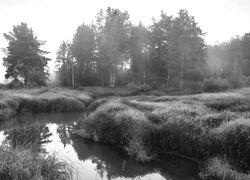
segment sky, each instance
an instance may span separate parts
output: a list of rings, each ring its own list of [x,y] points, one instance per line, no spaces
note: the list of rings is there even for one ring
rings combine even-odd
[[[176,16],[178,11],[181,9],[187,9],[190,15],[194,16],[196,21],[202,30],[206,33],[205,40],[207,44],[213,44],[230,40],[231,37],[238,35],[242,35],[245,33],[250,32],[250,26],[249,22],[250,16],[250,0],[0,0],[0,49],[7,47],[7,41],[3,38],[3,33],[7,33],[13,29],[13,25],[17,25],[25,21],[31,29],[32,28],[39,40],[46,40],[46,44],[41,48],[51,53],[47,56],[53,60],[49,64],[50,72],[54,73],[54,63],[59,45],[64,40],[72,41],[73,36],[76,31],[77,27],[83,23],[89,24],[94,20],[96,15],[100,9],[106,10],[107,7],[117,8],[123,11],[128,11],[132,23],[136,25],[140,20],[146,26],[152,25],[152,17],[159,19],[161,10],[170,15]],[[0,51],[0,82],[4,82],[5,69],[2,64],[2,59],[5,55]]]

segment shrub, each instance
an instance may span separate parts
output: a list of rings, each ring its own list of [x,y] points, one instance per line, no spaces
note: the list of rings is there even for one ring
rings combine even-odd
[[[16,89],[24,87],[24,83],[21,81],[17,79],[15,79],[12,81],[8,84],[7,83],[7,87],[12,89],[12,88]]]
[[[126,87],[131,90],[136,90],[140,87],[136,84],[137,83],[131,82],[127,84]]]
[[[184,85],[183,85],[187,92],[201,92],[202,90],[202,83],[199,81],[188,81],[184,82]]]
[[[244,80],[244,86],[245,86],[249,87],[250,85],[250,76],[245,76],[243,82]]]
[[[209,92],[214,92],[223,91],[229,89],[231,87],[229,83],[226,79],[216,78],[209,78],[211,79],[206,79],[203,83],[202,89],[204,90],[202,91]]]
[[[152,88],[151,86],[147,84],[144,84],[140,86],[139,89],[141,92],[147,92],[153,89]]]
[[[7,87],[7,85],[5,84],[0,83],[0,89],[6,89]]]
[[[246,80],[244,76],[240,76],[236,78],[229,78],[229,82],[233,88],[239,88],[245,85],[246,84]]]

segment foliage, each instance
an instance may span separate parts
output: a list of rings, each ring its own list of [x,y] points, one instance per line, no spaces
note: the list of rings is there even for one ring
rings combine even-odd
[[[16,79],[20,77],[24,79],[24,83],[26,86],[35,81],[33,80],[37,80],[37,83],[43,83],[38,85],[43,85],[46,81],[48,77],[48,72],[47,74],[46,68],[47,64],[50,59],[43,56],[49,53],[42,50],[41,51],[40,46],[45,44],[45,42],[38,40],[34,34],[32,29],[28,28],[27,23],[21,23],[21,25],[13,26],[13,31],[8,33],[9,34],[4,34],[5,39],[8,41],[9,45],[5,51],[7,57],[3,58],[4,64],[7,68],[5,78],[12,78]],[[39,73],[39,81],[37,78],[36,73]]]
[[[8,88],[13,89],[18,89],[24,87],[24,86],[23,82],[17,79],[12,80],[8,85],[7,83],[7,86]]]
[[[75,82],[74,75],[75,75],[74,68],[75,64],[74,63],[72,52],[72,45],[69,43],[64,41],[60,44],[59,49],[57,52],[56,64],[57,68],[57,72],[58,78],[60,82],[63,86],[74,86],[74,80]]]
[[[206,79],[203,84],[203,90],[206,92],[214,92],[223,91],[229,89],[231,87],[229,83],[226,79],[216,78],[208,78],[210,79]]]
[[[67,51],[75,61],[74,65],[65,70],[63,65],[60,66],[59,77],[62,85],[67,86],[71,84],[73,75],[75,83],[81,86],[108,86],[112,87],[119,86],[123,86],[129,83],[134,83],[138,86],[145,84],[149,85],[153,88],[157,88],[161,84],[165,84],[169,89],[173,88],[186,89],[195,89],[195,82],[200,83],[203,79],[205,64],[205,52],[204,35],[192,16],[190,16],[186,10],[180,10],[177,17],[167,16],[163,11],[159,21],[154,20],[152,26],[146,28],[141,22],[137,25],[132,25],[130,21],[128,12],[108,7],[104,13],[101,9],[96,17],[96,20],[90,25],[83,24],[79,26],[74,36],[73,41]],[[63,53],[62,44],[58,52],[58,59],[62,59],[59,52]],[[189,86],[190,82],[194,82],[192,86]],[[61,63],[66,65],[68,63]]]
[[[249,52],[250,38],[250,34],[248,33],[247,33],[242,36],[238,36],[234,37],[228,42],[226,42],[212,46],[208,46],[208,56],[207,61],[209,72],[214,75],[227,79],[234,88],[239,88],[239,87],[247,85],[248,84],[244,82],[244,77],[250,76],[249,75],[250,59]]]

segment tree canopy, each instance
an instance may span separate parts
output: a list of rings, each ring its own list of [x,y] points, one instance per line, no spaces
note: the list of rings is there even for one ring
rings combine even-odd
[[[153,86],[158,86],[164,83],[167,87],[178,88],[183,88],[187,87],[188,82],[195,81],[202,81],[204,71],[206,50],[206,46],[204,42],[204,34],[195,21],[193,16],[190,16],[186,10],[180,10],[177,17],[169,16],[162,11],[160,20],[153,20],[153,24],[149,27],[145,27],[141,22],[137,25],[133,25],[130,21],[128,12],[123,12],[118,9],[108,7],[106,11],[100,10],[96,17],[96,20],[90,25],[83,24],[79,26],[74,36],[72,43],[72,55],[76,58],[75,79],[77,84],[84,85],[98,85],[111,87],[125,85],[132,82],[139,85],[147,83]]]
[[[40,49],[40,46],[44,45],[46,41],[41,41],[37,39],[37,38],[34,34],[32,29],[28,27],[26,23],[22,23],[19,25],[14,26],[12,32],[6,33],[3,35],[8,42],[8,47],[4,50],[7,57],[3,57],[4,65],[6,68],[6,72],[5,77],[8,78],[15,78],[13,79],[23,78],[26,86],[35,83],[39,85],[43,85],[46,81],[48,76],[48,72],[46,70],[47,64],[50,59],[44,56],[49,53]]]

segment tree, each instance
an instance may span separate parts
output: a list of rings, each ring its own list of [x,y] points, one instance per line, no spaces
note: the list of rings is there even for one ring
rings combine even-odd
[[[197,81],[201,80],[204,73],[204,69],[206,52],[206,46],[204,42],[204,34],[200,28],[197,25],[193,16],[189,16],[187,10],[180,10],[177,17],[173,20],[173,24],[171,30],[171,38],[170,43],[171,47],[177,51],[176,58],[178,66],[177,68],[179,76],[179,88],[183,90],[183,80],[189,81],[193,81],[191,80]]]
[[[178,85],[180,89],[183,89],[184,82],[193,81],[198,81],[202,80],[202,75],[204,71],[205,67],[205,62],[206,48],[203,37],[204,35],[192,16],[190,16],[186,10],[180,10],[177,17],[167,16],[163,11],[161,14],[161,19],[158,21],[154,20],[153,24],[151,27],[151,38],[152,44],[150,56],[150,65],[153,76],[154,74],[158,79],[158,83],[166,83],[168,87],[177,87],[177,84],[175,82],[179,81]]]
[[[74,36],[72,44],[72,51],[74,58],[75,56],[77,66],[76,73],[76,78],[77,82],[83,85],[90,85],[91,81],[94,81],[88,76],[95,71],[94,50],[95,52],[95,37],[93,29],[90,26],[83,24],[82,25],[78,27],[76,34]]]
[[[156,75],[158,83],[164,83],[164,82],[167,77],[167,81],[166,83],[168,87],[170,86],[171,74],[170,70],[173,69],[172,62],[173,58],[172,57],[175,49],[171,49],[170,42],[171,41],[170,37],[171,29],[173,22],[173,18],[172,16],[168,16],[163,12],[161,12],[161,18],[159,21],[153,20],[153,24],[151,27],[152,34],[151,35],[151,40],[152,44],[150,58],[150,67],[152,73],[154,73],[150,76]]]
[[[124,61],[128,60],[126,45],[128,41],[130,29],[131,29],[131,24],[129,21],[129,16],[127,12],[121,12],[120,10],[111,8],[109,7],[106,12],[107,14],[105,18],[105,24],[103,28],[103,32],[102,34],[103,36],[101,40],[100,46],[100,52],[102,53],[102,57],[105,57],[105,62],[102,63],[108,68],[110,80],[110,87],[114,87],[115,85],[115,76],[118,66],[122,66],[124,62]]]
[[[72,52],[72,45],[68,42],[63,41],[60,45],[59,48],[59,50],[57,52],[56,62],[56,66],[58,70],[58,73],[59,79],[63,86],[70,86],[71,84],[72,88],[74,86],[75,78],[74,66],[75,66],[74,58]]]
[[[149,36],[149,32],[146,27],[143,26],[141,22],[140,22],[138,26],[132,26],[131,31],[128,48],[131,56],[130,66],[130,70],[132,73],[132,80],[139,84],[145,84],[146,80],[146,75],[147,69],[146,69],[148,57],[149,55],[149,49],[148,49],[150,42]]]
[[[242,63],[241,65],[243,74],[246,76],[250,76],[250,70],[249,72],[250,66],[250,33],[246,33],[242,38],[241,48],[242,52],[241,51],[242,55]]]
[[[5,38],[9,44],[7,48],[5,49],[7,57],[3,58],[5,68],[7,68],[5,76],[7,79],[10,78],[18,79],[20,77],[24,79],[25,86],[29,85],[33,83],[38,83],[38,85],[43,85],[48,78],[48,73],[46,68],[47,64],[50,59],[44,56],[49,53],[40,49],[40,46],[45,44],[45,42],[38,40],[34,34],[32,29],[28,27],[26,23],[21,23],[21,25],[17,25],[13,27],[13,31],[8,33],[3,34]]]

